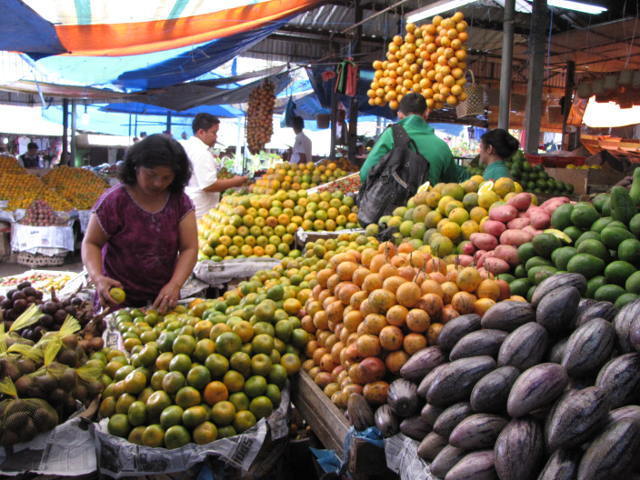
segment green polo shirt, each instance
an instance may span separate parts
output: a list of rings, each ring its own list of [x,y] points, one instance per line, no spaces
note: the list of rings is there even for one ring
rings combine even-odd
[[[484,180],[496,180],[503,177],[507,177],[511,178],[511,174],[509,170],[504,161],[497,161],[492,163],[485,168],[483,175]]]
[[[432,127],[419,115],[411,115],[399,121],[409,136],[415,143],[419,153],[429,161],[429,180],[432,186],[442,182],[462,182],[470,176],[465,169],[455,164],[452,154],[446,142],[436,136]],[[387,128],[381,135],[369,154],[360,171],[360,178],[363,183],[370,171],[394,146],[392,128]]]

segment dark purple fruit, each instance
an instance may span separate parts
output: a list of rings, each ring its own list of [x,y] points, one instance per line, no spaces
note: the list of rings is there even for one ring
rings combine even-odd
[[[29,287],[31,287],[31,282],[27,281],[20,283],[17,287],[17,289],[21,290],[25,289]]]
[[[52,316],[48,314],[44,314],[39,320],[41,325],[48,329],[52,329],[51,328],[54,324],[54,320]]]
[[[37,293],[37,290],[34,288],[30,286],[25,288],[24,288],[22,292],[27,296],[31,296],[35,297]]]
[[[12,301],[8,299],[5,299],[0,302],[0,308],[5,309],[9,309],[12,307],[13,303]]]
[[[13,299],[13,295],[19,292],[18,291],[17,289],[12,289],[8,291],[6,296],[7,296],[8,299],[11,300]]]
[[[14,302],[19,299],[26,299],[26,295],[22,292],[20,291],[18,291],[12,295],[11,298]]]
[[[42,336],[47,331],[43,326],[39,325],[34,328],[34,335],[39,341]]]
[[[68,313],[64,310],[60,309],[56,311],[54,315],[54,319],[58,324],[62,324],[66,318],[67,314]]]
[[[69,305],[64,308],[64,309],[68,314],[75,317],[77,314],[76,308],[70,305]]]
[[[14,312],[18,313],[19,314],[25,311],[28,306],[27,300],[23,299],[15,299],[14,302],[13,308]]]
[[[42,312],[47,314],[54,315],[57,310],[58,310],[58,306],[55,302],[47,301],[41,307]]]

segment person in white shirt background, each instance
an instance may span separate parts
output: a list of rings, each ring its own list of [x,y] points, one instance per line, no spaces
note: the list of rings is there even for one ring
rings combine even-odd
[[[304,121],[301,117],[297,116],[293,120],[293,129],[296,134],[295,141],[291,156],[290,163],[303,163],[312,162],[312,141],[303,133]]]
[[[218,204],[221,192],[233,187],[239,187],[247,181],[247,176],[237,176],[227,179],[217,179],[217,163],[210,149],[216,143],[220,120],[216,117],[207,113],[199,113],[194,119],[192,123],[193,136],[186,140],[181,142],[191,163],[192,175],[186,187],[185,191],[194,204],[197,218],[201,217]]]

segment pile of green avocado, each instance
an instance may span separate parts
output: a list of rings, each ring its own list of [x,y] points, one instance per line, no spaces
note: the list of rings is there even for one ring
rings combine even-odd
[[[512,293],[530,298],[537,284],[554,273],[563,272],[581,273],[588,279],[586,297],[613,302],[618,308],[640,297],[640,167],[634,171],[632,186],[630,190],[617,186],[612,188],[611,193],[598,194],[591,202],[566,203],[557,208],[551,218],[551,227],[565,234],[543,232],[518,248],[520,263],[511,274],[501,276],[510,283]]]

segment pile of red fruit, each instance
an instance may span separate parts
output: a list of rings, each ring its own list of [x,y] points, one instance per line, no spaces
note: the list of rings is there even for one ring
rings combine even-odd
[[[63,225],[67,222],[65,219],[56,214],[52,207],[46,202],[42,200],[34,200],[28,208],[24,217],[20,220],[20,224],[36,226],[46,226]]]
[[[318,191],[322,192],[326,191],[332,193],[336,191],[339,191],[345,194],[350,194],[357,193],[361,187],[361,183],[360,178],[358,173],[356,173],[342,178],[329,183],[322,186],[318,187]]]

